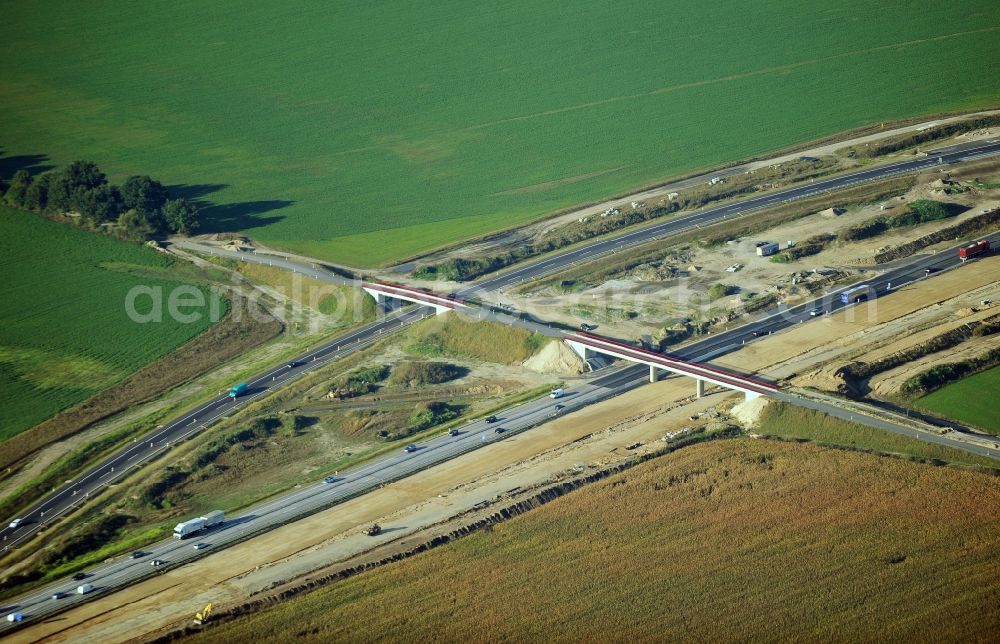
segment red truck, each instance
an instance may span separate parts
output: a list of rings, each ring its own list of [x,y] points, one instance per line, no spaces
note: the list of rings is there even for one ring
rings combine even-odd
[[[965,261],[976,256],[987,253],[990,249],[990,244],[988,240],[979,240],[981,241],[958,248],[958,254],[962,261]]]

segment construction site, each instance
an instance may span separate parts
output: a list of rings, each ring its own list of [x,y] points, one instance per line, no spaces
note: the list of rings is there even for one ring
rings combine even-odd
[[[348,570],[363,569],[441,540],[443,535],[459,535],[499,512],[556,484],[586,478],[589,474],[633,463],[686,436],[702,432],[753,431],[755,419],[767,406],[764,397],[744,404],[741,397],[724,390],[710,390],[704,398],[695,399],[685,378],[667,378],[546,424],[524,435],[481,449],[310,517],[64,613],[60,619],[38,624],[15,635],[14,640],[96,638],[120,642],[126,634],[166,632],[190,620],[194,612],[207,604],[229,608],[280,601],[284,590],[331,582]],[[794,388],[813,388],[843,397],[843,380],[834,375],[843,365],[864,357],[867,361],[922,345],[923,338],[945,332],[963,318],[990,319],[990,307],[981,302],[996,299],[999,257],[989,257],[932,278],[908,284],[878,299],[878,306],[852,308],[773,336],[760,338],[721,360],[720,364],[789,383]],[[971,352],[997,346],[995,335],[968,345]],[[378,537],[365,536],[362,528],[376,522],[384,528]],[[942,455],[958,462],[992,462],[946,452]],[[936,430],[914,418],[913,428],[930,433]],[[893,375],[888,372],[870,388],[885,387]],[[978,441],[996,440],[980,432]],[[926,354],[920,364],[927,364],[933,354]]]

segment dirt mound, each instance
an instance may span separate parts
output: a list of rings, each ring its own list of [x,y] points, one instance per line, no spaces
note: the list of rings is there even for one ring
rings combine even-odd
[[[533,371],[541,373],[549,373],[563,375],[577,375],[583,373],[586,368],[584,360],[563,342],[553,341],[548,344],[539,352],[524,362],[523,366]]]
[[[769,401],[766,397],[757,397],[752,399],[743,401],[734,406],[730,413],[735,418],[746,427],[750,427],[756,425],[763,410],[768,405]]]
[[[853,398],[862,398],[866,393],[863,379],[849,377],[846,367],[856,363],[852,362],[846,363],[837,362],[824,365],[818,369],[798,375],[791,380],[796,387],[808,387],[849,396]]]

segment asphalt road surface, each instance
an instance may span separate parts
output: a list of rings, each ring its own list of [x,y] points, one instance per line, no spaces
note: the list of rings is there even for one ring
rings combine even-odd
[[[534,280],[627,248],[660,238],[744,215],[764,208],[840,190],[859,184],[888,177],[916,172],[1000,154],[1000,141],[991,140],[957,145],[935,150],[926,157],[890,164],[814,182],[713,208],[703,209],[691,215],[667,218],[663,222],[615,236],[605,237],[575,249],[551,255],[540,261],[519,265],[496,276],[477,283],[473,290],[498,290],[526,281]]]
[[[9,518],[0,528],[0,542],[4,548],[14,547],[110,483],[168,449],[179,440],[189,437],[247,402],[263,395],[313,368],[365,346],[423,316],[425,312],[404,309],[328,343],[296,359],[294,368],[279,366],[250,380],[250,392],[234,400],[223,394],[141,439],[128,448],[110,457],[19,514],[21,521],[17,528],[9,528]],[[455,294],[461,298],[473,298],[485,291],[497,290],[528,280],[535,279],[628,247],[770,206],[844,188],[859,183],[1000,154],[1000,142],[988,141],[957,145],[935,151],[930,156],[873,168],[670,219],[658,224],[591,243],[509,271],[464,289]],[[177,244],[184,248],[282,268],[334,283],[351,283],[341,276],[314,266],[279,257],[225,251],[188,242]],[[789,316],[801,315],[814,306],[803,305],[745,326],[746,333],[774,331],[783,328]],[[731,349],[736,347],[738,332],[716,336],[711,349],[692,356],[687,348],[679,356],[702,361],[720,354],[727,349],[725,338],[732,338]],[[891,271],[885,281],[898,283],[920,277],[912,272]],[[518,320],[519,325],[554,334],[543,325]],[[512,317],[498,316],[499,321],[513,322]],[[832,310],[838,304],[834,301],[823,307]],[[942,258],[942,267],[949,261]],[[737,341],[743,343],[746,334]]]
[[[76,479],[67,482],[42,501],[22,513],[19,527],[0,529],[4,549],[16,546],[104,487],[214,422],[253,400],[319,366],[364,347],[429,314],[425,309],[411,307],[395,312],[249,380],[249,392],[235,400],[223,394],[135,442]],[[637,244],[774,205],[889,176],[1000,154],[1000,142],[983,142],[945,148],[928,157],[875,168],[707,210],[606,239],[514,269],[456,293],[458,297],[469,297],[484,289],[495,290],[552,273]],[[472,448],[461,436],[438,438],[424,449],[390,461],[368,464],[351,475],[350,484],[318,485],[315,494],[299,498],[305,491],[268,503],[279,505],[256,516],[242,515],[211,534],[232,533],[231,540],[335,503],[334,490],[356,495],[364,476],[379,474],[385,480],[396,479]],[[704,361],[731,351],[756,338],[814,318],[809,312],[819,308],[824,313],[842,307],[838,291],[817,301],[773,313],[757,321],[694,343],[673,354],[680,358]],[[616,370],[573,392],[565,403],[568,410],[625,391],[644,382],[649,369],[642,366]],[[958,265],[957,253],[953,250],[933,256],[920,258],[867,281],[880,295],[886,290],[926,276],[926,268],[942,270]],[[977,453],[998,456],[997,451],[942,436],[918,433],[906,427],[852,413],[851,420]],[[109,564],[110,570],[95,580],[117,588],[151,570],[147,561],[131,560]],[[343,282],[343,278],[315,268],[280,258],[241,255],[244,260],[271,264],[330,281]],[[545,399],[524,404],[510,412],[522,420],[510,426],[511,431],[536,424],[532,417],[552,406]],[[175,564],[182,550],[192,557],[199,551],[181,549],[173,542],[165,542],[147,559],[160,558]],[[784,395],[789,401],[842,417],[844,410],[831,404]],[[46,612],[92,595],[46,601]],[[463,444],[459,453],[442,447]],[[505,437],[489,433],[490,441]],[[29,595],[37,604],[39,593]],[[45,597],[51,597],[51,589],[47,587]],[[368,473],[368,468],[386,468]],[[995,245],[999,235],[990,236]],[[317,505],[308,507],[310,497]],[[18,605],[28,606],[27,598]]]
[[[0,615],[20,611],[27,622],[35,621],[104,593],[110,592],[238,541],[298,519],[493,442],[513,437],[557,415],[572,413],[592,404],[645,384],[648,378],[648,369],[644,364],[609,369],[587,382],[565,390],[565,395],[558,399],[547,397],[529,401],[498,415],[496,422],[475,421],[459,429],[457,435],[448,434],[415,444],[413,453],[403,450],[349,470],[330,483],[319,482],[250,508],[217,527],[184,540],[169,538],[143,550],[139,557],[123,556],[88,571],[85,580],[64,579],[44,586],[0,607]],[[843,288],[815,301],[773,313],[756,322],[713,335],[671,354],[687,360],[703,360],[738,349],[745,343],[804,322],[822,323],[824,314],[847,306],[866,307],[868,303],[844,304],[839,296]],[[947,436],[915,431],[906,425],[844,409],[835,404],[781,392],[774,398],[880,429],[1000,459],[1000,450],[966,443]],[[867,282],[877,294],[961,265],[954,249],[931,256],[921,257]],[[390,322],[398,327],[420,312],[411,310]],[[256,387],[273,382],[267,379],[281,374],[274,370],[258,378]],[[74,591],[81,583],[93,584],[94,590],[84,596]],[[3,622],[0,633],[17,626]],[[325,360],[336,359],[337,352],[325,354]],[[989,237],[994,243],[1000,240],[1000,232]],[[153,560],[163,561],[162,566],[152,567]],[[195,549],[194,544],[206,544],[202,549]]]
[[[125,586],[251,536],[308,515],[488,444],[510,438],[555,416],[578,409],[613,395],[620,390],[640,386],[647,376],[618,370],[602,375],[569,391],[560,399],[544,398],[525,403],[498,415],[495,422],[476,421],[457,429],[457,435],[445,434],[424,442],[412,443],[414,451],[406,452],[402,444],[397,452],[348,471],[331,482],[319,481],[278,498],[269,500],[227,519],[222,525],[184,539],[168,538],[137,552],[136,556],[126,555],[88,570],[83,580],[62,579],[0,605],[0,616],[20,612],[28,623]],[[76,589],[84,583],[94,586],[88,594],[77,594]],[[0,626],[0,633],[17,626],[4,621]],[[163,562],[160,566],[151,566],[153,561]]]
[[[41,502],[20,513],[20,526],[10,529],[10,518],[0,529],[0,541],[5,549],[13,547],[27,539],[94,494],[152,459],[160,456],[174,445],[205,429],[209,425],[308,372],[363,348],[430,314],[427,310],[412,307],[391,313],[379,320],[333,340],[298,357],[293,361],[281,364],[248,380],[247,393],[233,399],[224,391],[206,403],[135,441],[77,478],[67,481]]]

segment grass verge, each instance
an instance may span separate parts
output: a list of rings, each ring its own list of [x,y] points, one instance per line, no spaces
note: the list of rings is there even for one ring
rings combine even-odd
[[[796,440],[807,440],[821,445],[847,448],[876,453],[899,454],[926,461],[979,466],[989,468],[1000,468],[1000,461],[949,447],[938,445],[838,419],[819,412],[779,402],[771,402],[763,412],[757,432],[765,436]]]

